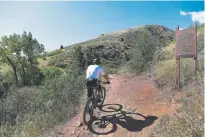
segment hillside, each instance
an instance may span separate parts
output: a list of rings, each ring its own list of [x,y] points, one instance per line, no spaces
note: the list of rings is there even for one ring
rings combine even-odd
[[[112,73],[114,69],[117,68],[121,67],[126,63],[130,61],[137,47],[143,40],[144,35],[143,37],[144,32],[147,37],[147,41],[143,41],[146,43],[144,44],[149,44],[151,49],[155,50],[154,49],[158,48],[159,49],[166,46],[167,45],[174,39],[174,31],[162,26],[158,25],[146,25],[141,27],[124,30],[121,31],[103,35],[98,37],[98,38],[79,43],[66,47],[64,52],[61,52],[52,57],[51,58],[48,64],[63,68],[69,68],[73,61],[73,57],[75,53],[76,48],[80,48],[77,50],[83,53],[82,54],[83,59],[81,63],[83,68],[87,65],[86,60],[88,64],[91,62],[94,57],[100,57],[103,63],[106,67],[107,68],[113,68],[107,70]],[[59,51],[58,49],[56,52]]]

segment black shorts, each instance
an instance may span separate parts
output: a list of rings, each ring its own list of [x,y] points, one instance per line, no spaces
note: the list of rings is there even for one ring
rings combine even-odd
[[[86,83],[87,87],[94,87],[98,86],[98,80],[96,79],[86,79]]]

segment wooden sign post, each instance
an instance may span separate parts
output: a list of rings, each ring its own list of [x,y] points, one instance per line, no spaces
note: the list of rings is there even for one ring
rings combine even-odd
[[[176,43],[176,62],[176,86],[179,90],[180,86],[180,58],[194,58],[195,70],[195,79],[197,79],[198,62],[197,59],[197,37],[196,26],[194,25],[193,24],[192,28],[181,30],[179,30],[179,25],[176,29],[176,37],[175,35]]]

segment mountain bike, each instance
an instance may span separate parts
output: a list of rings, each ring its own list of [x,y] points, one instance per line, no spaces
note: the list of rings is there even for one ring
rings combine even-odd
[[[87,125],[88,125],[88,124],[92,119],[94,110],[98,107],[99,109],[103,104],[105,100],[106,92],[105,86],[104,88],[101,84],[101,83],[105,84],[109,84],[106,82],[98,81],[97,86],[92,86],[93,91],[92,96],[88,98],[84,108],[83,119],[84,124]],[[87,121],[86,117],[87,113],[90,118]]]

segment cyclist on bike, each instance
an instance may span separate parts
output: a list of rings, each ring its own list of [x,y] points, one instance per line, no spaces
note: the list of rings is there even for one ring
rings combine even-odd
[[[95,58],[93,61],[93,64],[88,66],[88,67],[86,71],[86,78],[87,92],[87,96],[88,98],[92,96],[93,88],[91,87],[96,86],[97,86],[98,81],[100,76],[102,76],[106,79],[108,84],[110,83],[108,79],[109,79],[107,74],[105,74],[104,69],[100,64],[101,64],[99,59]]]

